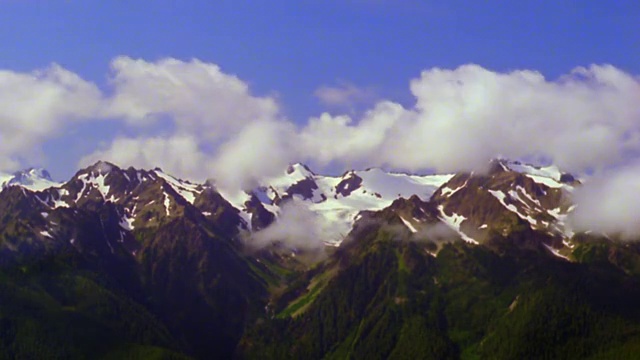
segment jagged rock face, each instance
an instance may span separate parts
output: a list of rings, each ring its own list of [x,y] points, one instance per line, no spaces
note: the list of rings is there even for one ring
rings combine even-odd
[[[276,220],[280,207],[290,201],[299,202],[336,228],[335,234],[327,234],[326,243],[338,246],[363,211],[374,212],[389,208],[381,217],[390,223],[405,226],[412,234],[433,223],[445,224],[469,242],[481,242],[492,234],[503,236],[528,229],[548,237],[545,243],[558,249],[567,236],[561,220],[571,208],[566,193],[578,182],[569,174],[564,174],[552,168],[537,168],[515,162],[496,160],[491,165],[488,174],[464,174],[440,176],[421,176],[387,173],[379,169],[346,172],[340,177],[319,176],[302,164],[290,165],[283,177],[277,178],[256,189],[237,203],[230,203],[208,183],[194,184],[174,178],[157,169],[147,171],[131,168],[123,169],[106,162],[100,162],[80,171],[67,183],[33,193],[39,209],[35,214],[48,213],[59,208],[76,208],[88,211],[98,211],[108,204],[113,207],[117,222],[126,234],[135,229],[155,228],[175,218],[188,217],[230,237],[235,236],[239,229],[257,231],[266,227]],[[408,200],[398,201],[402,196]]]
[[[276,201],[274,201],[274,204],[278,204],[284,200],[293,198],[296,195],[298,195],[304,200],[312,199],[314,196],[314,190],[318,190],[318,186],[315,181],[311,178],[306,178],[296,183],[289,187],[284,195]]]
[[[265,228],[271,224],[275,219],[275,215],[267,210],[257,197],[258,196],[253,195],[250,200],[245,203],[245,207],[247,212],[251,215],[251,229],[254,231],[258,231]]]
[[[400,227],[407,230],[405,235],[410,235],[417,232],[419,229],[437,224],[440,222],[438,217],[439,213],[433,203],[421,200],[419,197],[414,195],[408,199],[400,198],[394,201],[391,205],[380,211],[366,212],[361,213],[356,224],[374,221]]]
[[[391,210],[398,214],[406,215],[406,216],[419,221],[429,223],[436,223],[438,220],[438,213],[437,209],[432,202],[422,201],[419,197],[414,195],[408,199],[401,198],[393,202],[387,209]]]
[[[173,178],[158,169],[148,171],[129,168],[125,170],[107,162],[100,162],[79,171],[66,183],[39,191],[33,191],[24,186],[9,186],[0,193],[0,219],[4,224],[0,235],[6,240],[1,242],[0,247],[6,258],[20,246],[25,254],[27,248],[42,253],[51,248],[62,249],[70,247],[97,254],[107,252],[114,254],[121,252],[136,254],[140,244],[135,241],[133,230],[157,227],[173,219],[186,217],[229,238],[233,237],[240,228],[246,227],[239,215],[239,211],[222,198],[211,186],[193,184]],[[89,234],[80,230],[94,226],[98,232]],[[21,238],[20,245],[12,245],[13,238]],[[87,243],[87,237],[92,239]]]
[[[0,193],[0,265],[5,265],[13,262],[18,258],[28,258],[39,253],[45,253],[51,249],[58,248],[60,245],[52,241],[40,232],[46,227],[46,220],[39,214],[47,207],[34,197],[30,196],[30,192],[20,187],[13,186],[5,189]]]
[[[537,232],[547,244],[557,248],[562,246],[563,229],[558,219],[568,211],[570,204],[566,193],[568,189],[558,182],[553,183],[549,180],[543,181],[518,172],[503,170],[505,171],[492,171],[487,175],[461,174],[457,175],[435,192],[431,200],[438,209],[444,219],[455,219],[460,231],[472,238],[482,241],[492,233],[497,233],[506,236],[517,231],[530,230]]]
[[[353,172],[349,172],[343,176],[343,180],[338,183],[335,188],[336,190],[336,196],[339,195],[346,197],[350,195],[354,191],[361,187],[362,182],[362,178],[357,175]]]
[[[220,221],[219,228],[235,232],[241,223],[238,212],[209,185],[194,184],[174,178],[158,169],[148,171],[131,168],[124,170],[112,164],[101,162],[78,172],[71,180],[59,187],[47,189],[37,194],[39,199],[53,208],[62,207],[78,207],[96,210],[107,203],[116,205],[122,217],[126,218],[128,228],[140,228],[157,226],[168,219],[187,215],[204,218],[213,223]]]
[[[204,215],[206,219],[220,229],[221,232],[225,234],[236,234],[239,228],[246,229],[246,225],[242,220],[239,214],[240,211],[229,204],[220,194],[210,187],[207,187],[196,197],[193,205]]]
[[[522,248],[549,251],[560,256],[557,251],[562,249],[567,251],[574,246],[569,242],[572,234],[565,226],[563,220],[571,209],[570,193],[574,186],[561,182],[561,178],[571,180],[571,184],[578,184],[568,173],[563,175],[551,168],[535,168],[517,163],[493,161],[487,174],[461,173],[452,177],[435,191],[427,202],[416,196],[406,199],[398,199],[381,211],[361,213],[354,227],[355,237],[362,236],[359,232],[370,227],[372,223],[378,223],[384,226],[400,226],[405,228],[404,238],[429,241],[436,244],[461,238],[467,242],[487,245],[499,250],[503,248],[502,243],[508,241]]]
[[[109,163],[100,162],[90,167],[78,172],[73,179],[61,188],[67,192],[60,200],[70,205],[75,204],[81,207],[99,207],[104,203],[108,202],[122,206],[123,215],[133,219],[132,226],[144,227],[149,226],[157,226],[164,218],[183,215],[187,200],[179,193],[180,189],[173,187],[159,169],[148,171],[131,168],[123,170]],[[188,193],[193,197],[202,191],[202,187],[193,186],[193,191]]]
[[[211,186],[194,184],[171,177],[158,169],[147,171],[130,168],[123,170],[112,164],[100,162],[78,172],[68,183],[36,192],[22,186],[10,186],[0,191],[0,269],[17,264],[70,254],[101,274],[105,274],[124,290],[123,296],[131,296],[143,302],[145,306],[162,316],[162,321],[173,331],[181,333],[179,342],[199,357],[216,352],[229,359],[248,316],[262,310],[267,286],[249,265],[235,239],[240,228],[246,228],[238,210],[232,206]]]
[[[572,174],[567,173],[563,173],[560,178],[559,180],[561,183],[573,185],[579,184],[579,183]]]

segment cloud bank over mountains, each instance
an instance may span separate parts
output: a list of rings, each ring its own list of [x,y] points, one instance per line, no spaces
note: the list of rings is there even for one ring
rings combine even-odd
[[[252,94],[247,83],[236,76],[224,73],[217,65],[196,60],[164,59],[154,62],[120,56],[111,62],[108,89],[104,89],[57,65],[27,73],[0,71],[0,168],[17,168],[26,154],[45,140],[59,135],[81,121],[112,121],[115,126],[127,127],[143,135],[110,139],[110,144],[83,158],[82,165],[101,157],[125,165],[160,166],[188,178],[207,178],[236,165],[245,173],[256,168],[268,171],[270,166],[300,160],[322,165],[337,163],[352,166],[382,166],[413,171],[429,169],[440,171],[470,170],[496,156],[547,160],[571,171],[596,170],[625,161],[640,150],[640,79],[608,65],[577,68],[559,79],[549,80],[536,71],[520,70],[503,73],[491,71],[476,65],[466,65],[453,69],[428,69],[410,82],[410,90],[415,98],[415,105],[408,107],[382,99],[361,116],[321,114],[301,123],[282,117],[277,98]],[[166,126],[170,127],[160,135],[144,136],[158,126]],[[351,94],[359,91],[351,83],[346,91]]]
[[[452,69],[429,68],[410,81],[410,89],[416,103],[408,107],[389,100],[380,100],[360,116],[323,113],[302,122],[284,118],[276,97],[254,95],[246,82],[236,76],[223,72],[217,65],[196,60],[185,61],[169,58],[152,62],[123,56],[112,60],[108,86],[104,89],[57,65],[27,73],[0,70],[0,169],[15,170],[42,153],[41,144],[72,129],[81,122],[106,121],[129,131],[112,138],[78,161],[81,166],[102,158],[124,166],[150,167],[161,166],[165,171],[197,181],[212,177],[222,186],[252,187],[258,178],[278,174],[289,162],[304,161],[320,167],[330,164],[351,167],[378,166],[416,172],[428,170],[448,172],[478,169],[496,156],[552,162],[569,171],[601,174],[637,160],[640,149],[640,78],[609,65],[594,65],[576,68],[564,76],[551,80],[532,70],[497,72],[472,64]],[[336,88],[324,87],[316,94],[328,105],[340,105],[367,94],[350,83]],[[617,173],[627,179],[640,173],[638,166]],[[610,185],[599,184],[594,194],[606,195]]]

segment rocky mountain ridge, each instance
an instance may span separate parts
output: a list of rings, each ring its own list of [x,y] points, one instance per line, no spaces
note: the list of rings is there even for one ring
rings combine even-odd
[[[178,179],[157,168],[152,170],[123,169],[106,162],[99,162],[76,173],[68,182],[57,184],[46,178],[39,180],[31,170],[30,182],[47,183],[50,187],[33,189],[31,185],[13,181],[6,182],[5,188],[17,185],[34,194],[35,204],[32,209],[46,220],[50,212],[60,208],[96,208],[105,204],[112,206],[118,219],[122,241],[132,229],[153,226],[186,213],[220,229],[231,238],[239,232],[258,231],[278,220],[284,206],[294,203],[313,213],[327,230],[322,240],[328,245],[338,246],[351,230],[363,212],[380,211],[388,207],[398,199],[414,197],[436,209],[436,222],[444,224],[468,242],[479,243],[493,230],[507,235],[517,227],[539,232],[550,239],[544,243],[556,252],[570,246],[571,230],[563,221],[572,208],[569,195],[578,182],[567,174],[563,174],[555,167],[540,168],[504,160],[495,160],[487,174],[462,173],[458,174],[421,176],[387,172],[376,168],[360,171],[348,171],[337,177],[318,175],[302,164],[293,164],[279,177],[265,179],[261,185],[250,191],[219,192],[211,183],[197,184]],[[414,233],[434,224],[417,216],[400,216],[401,223]],[[55,224],[35,229],[40,236],[55,237]]]
[[[566,219],[572,210],[571,194],[580,182],[552,167],[537,167],[496,159],[487,172],[423,176],[389,173],[376,169],[350,171],[335,177],[318,175],[299,163],[250,191],[221,192],[210,182],[196,184],[173,177],[159,169],[141,170],[100,162],[77,172],[69,181],[41,189],[17,182],[5,184],[0,195],[0,358],[137,358],[155,355],[159,358],[347,358],[351,357],[430,358],[570,358],[612,352],[616,358],[634,358],[640,337],[640,312],[634,306],[640,299],[640,247],[592,234],[573,233]],[[314,258],[288,245],[282,232],[260,251],[247,251],[260,231],[285,223],[288,205],[296,210],[313,214],[315,221],[327,222],[340,231],[312,232],[325,244],[323,256]]]

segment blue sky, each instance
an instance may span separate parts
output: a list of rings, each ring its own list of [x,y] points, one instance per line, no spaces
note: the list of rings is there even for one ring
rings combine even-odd
[[[112,90],[107,81],[113,59],[122,56],[153,62],[170,57],[187,62],[194,59],[218,65],[222,72],[236,76],[249,86],[252,95],[276,99],[281,115],[298,126],[304,126],[310,118],[327,111],[335,115],[343,113],[356,118],[380,99],[390,100],[411,108],[416,99],[409,89],[410,80],[419,78],[421,71],[436,67],[450,69],[472,63],[499,74],[524,68],[538,71],[552,81],[578,66],[609,64],[632,76],[640,75],[640,4],[636,1],[486,1],[353,0],[227,1],[122,1],[74,0],[60,1],[0,0],[0,69],[18,73],[28,73],[56,63],[98,87],[107,97]],[[65,179],[75,171],[80,158],[119,136],[139,136],[145,133],[161,134],[173,126],[169,120],[152,128],[132,128],[121,122],[97,122],[69,125],[59,134],[43,138],[43,154],[35,158],[20,159],[20,165],[44,165],[58,178]],[[316,94],[320,87],[351,87],[361,95],[348,105],[323,103]]]

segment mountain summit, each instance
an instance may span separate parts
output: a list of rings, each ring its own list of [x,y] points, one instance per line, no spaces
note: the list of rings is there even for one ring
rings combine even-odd
[[[3,188],[7,186],[20,185],[33,190],[40,190],[59,185],[59,183],[53,181],[48,171],[41,168],[29,168],[29,169],[18,171],[12,174],[5,174],[0,172],[0,186]]]

